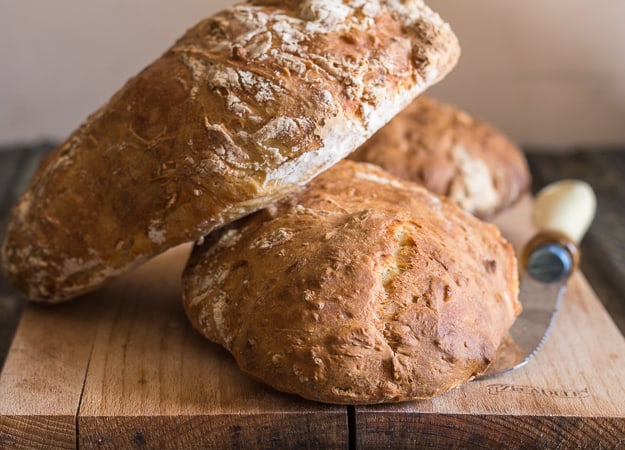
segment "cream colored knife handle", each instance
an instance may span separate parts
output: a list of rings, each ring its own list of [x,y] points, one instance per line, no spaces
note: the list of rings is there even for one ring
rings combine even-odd
[[[533,213],[533,222],[539,231],[551,231],[563,234],[568,237],[577,245],[586,233],[595,215],[596,209],[596,197],[592,188],[588,183],[578,180],[561,180],[545,187],[536,195]]]

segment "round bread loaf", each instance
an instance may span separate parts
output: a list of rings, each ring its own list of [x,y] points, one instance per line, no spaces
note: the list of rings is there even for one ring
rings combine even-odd
[[[193,326],[206,337],[230,350],[242,371],[282,391],[318,401],[345,404],[362,404],[426,399],[449,390],[485,371],[494,359],[501,340],[519,312],[516,257],[495,226],[481,222],[446,199],[442,199],[416,184],[403,181],[370,164],[342,161],[312,181],[307,186],[266,209],[215,232],[194,249],[183,275],[183,302]]]
[[[34,300],[59,302],[96,288],[106,280],[177,244],[197,239],[216,228],[263,207],[347,156],[424,90],[451,70],[459,55],[458,42],[447,24],[420,1],[301,0],[280,2],[261,0],[235,5],[191,28],[171,49],[132,79],[45,160],[12,214],[2,252],[3,268],[9,280]]]
[[[354,160],[376,164],[382,167],[397,177],[419,183],[438,194],[447,196],[464,209],[480,217],[488,217],[510,205],[529,189],[530,175],[523,152],[504,135],[491,126],[473,117],[454,106],[437,101],[427,96],[420,96],[350,156]]]

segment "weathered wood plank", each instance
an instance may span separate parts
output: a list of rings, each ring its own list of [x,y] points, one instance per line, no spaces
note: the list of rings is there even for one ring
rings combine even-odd
[[[35,415],[22,415],[12,416],[0,416],[0,449],[22,450],[21,449],[27,450],[43,448],[66,449],[72,449],[76,448],[75,430],[75,420],[74,416],[50,415],[39,416]]]
[[[623,425],[616,425],[612,420],[603,418],[584,418],[564,416],[510,416],[453,414],[442,417],[430,414],[410,413],[381,413],[377,414],[366,414],[358,419],[359,432],[355,447],[361,450],[374,450],[407,448],[466,449],[495,449],[499,448],[516,449],[541,448],[545,449],[568,448],[618,448],[623,442]]]
[[[329,427],[327,419],[322,413],[299,413],[251,414],[218,414],[185,416],[111,417],[91,417],[81,419],[79,447],[84,449],[153,448],[163,449],[174,448],[235,449],[348,449],[346,438],[347,422],[340,421]]]

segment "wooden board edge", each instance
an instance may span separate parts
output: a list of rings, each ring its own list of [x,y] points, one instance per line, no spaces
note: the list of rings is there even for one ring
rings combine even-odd
[[[77,419],[86,376],[90,362],[94,338],[100,315],[99,306],[94,302],[83,307],[76,302],[69,302],[65,304],[51,306],[32,303],[26,305],[0,375],[0,449],[67,448],[77,448]]]
[[[149,448],[167,449],[172,448],[190,448],[221,449],[225,448],[290,449],[349,448],[349,437],[347,407],[343,412],[315,413],[232,414],[173,416],[126,416],[106,417],[82,416],[78,418],[78,447],[82,449]]]
[[[33,415],[1,415],[0,420],[0,449],[26,449],[43,448],[76,449],[76,416],[66,415],[53,416]]]
[[[486,415],[414,413],[376,413],[356,411],[355,448],[362,449],[403,448],[463,448],[467,449],[500,448],[599,448],[615,448],[625,443],[625,417],[585,417],[563,416]]]

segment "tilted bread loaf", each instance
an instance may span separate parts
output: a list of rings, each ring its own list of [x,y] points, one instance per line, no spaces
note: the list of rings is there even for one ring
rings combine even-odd
[[[447,196],[464,209],[480,217],[488,217],[512,204],[529,189],[530,175],[523,153],[511,140],[491,126],[473,117],[453,105],[443,103],[424,95],[418,98],[350,156],[354,160],[377,164],[398,177],[419,183],[438,194]]]
[[[2,250],[3,267],[7,277],[31,299],[52,302],[62,301],[98,287],[104,281],[181,242],[197,239],[214,229],[262,207],[318,174],[350,153],[430,85],[444,76],[454,66],[459,54],[458,43],[449,26],[419,0],[325,0],[277,1],[265,0],[235,5],[191,28],[172,48],[132,79],[45,159],[12,215]]]
[[[516,261],[512,247],[501,237],[498,228],[481,221],[416,184],[400,180],[372,165],[343,160],[301,189],[267,208],[211,234],[202,245],[195,246],[183,275],[183,300],[188,317],[202,334],[230,351],[243,371],[277,389],[322,402],[354,404],[407,401],[432,397],[455,387],[486,370],[495,357],[500,342],[520,310]]]

